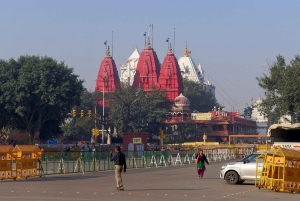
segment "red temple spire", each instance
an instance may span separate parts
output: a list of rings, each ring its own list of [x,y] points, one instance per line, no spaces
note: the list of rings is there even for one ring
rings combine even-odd
[[[138,61],[135,76],[134,75],[133,87],[140,87],[147,91],[151,90],[153,86],[157,86],[158,84],[158,77],[160,68],[160,64],[157,56],[155,51],[151,48],[150,44],[150,40],[148,36],[148,40],[147,45],[141,53]]]
[[[102,61],[100,65],[96,82],[95,91],[108,92],[114,92],[116,88],[120,87],[120,81],[117,69],[115,63],[113,59],[110,55],[110,51],[109,46],[107,46],[106,53],[106,55]]]
[[[159,79],[160,89],[162,89],[166,90],[168,98],[171,100],[173,100],[177,97],[182,93],[183,93],[183,81],[178,62],[175,56],[172,52],[172,47],[170,42],[169,50],[162,64],[160,72]]]

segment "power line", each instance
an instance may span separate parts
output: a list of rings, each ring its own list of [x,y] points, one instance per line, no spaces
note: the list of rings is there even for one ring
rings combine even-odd
[[[220,87],[221,92],[222,90],[224,94],[237,106],[239,107],[237,108],[241,108],[227,93],[221,88],[213,78],[206,73],[208,76],[208,78],[209,76],[211,80],[216,84],[219,89]],[[223,95],[222,97],[224,98]],[[228,100],[227,102],[229,103]],[[232,106],[231,103],[230,105]]]

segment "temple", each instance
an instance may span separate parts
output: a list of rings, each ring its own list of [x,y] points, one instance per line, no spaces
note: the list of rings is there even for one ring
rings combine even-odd
[[[147,45],[141,53],[139,58],[138,61],[133,83],[132,86],[135,87],[140,87],[147,91],[153,90],[153,89],[158,87],[158,79],[160,68],[160,64],[157,56],[155,51],[151,48],[150,43],[150,39],[148,36],[148,40]]]
[[[215,86],[211,84],[209,80],[205,81],[204,78],[204,71],[199,62],[198,67],[195,63],[190,55],[191,51],[188,48],[186,42],[184,54],[178,61],[178,62],[183,79],[184,78],[195,82],[202,83],[205,85],[206,90],[214,95],[215,95]]]
[[[162,64],[159,77],[159,81],[160,89],[165,90],[166,90],[167,96],[170,100],[174,100],[177,97],[182,93],[183,93],[183,80],[181,75],[179,66],[176,58],[172,51],[172,46],[170,42],[169,49],[169,50]]]
[[[131,55],[127,60],[127,63],[124,65],[120,65],[121,74],[120,77],[120,81],[124,83],[129,83],[131,86],[133,83],[133,82],[137,66],[138,61],[140,56],[140,54],[137,47],[136,47],[134,51]]]
[[[110,55],[110,51],[109,46],[107,46],[106,53],[106,55],[102,61],[100,65],[98,73],[96,82],[95,91],[108,92],[114,92],[116,88],[120,87],[120,81],[117,69],[115,63],[113,59]],[[102,102],[100,103],[99,101],[99,104],[102,104]]]

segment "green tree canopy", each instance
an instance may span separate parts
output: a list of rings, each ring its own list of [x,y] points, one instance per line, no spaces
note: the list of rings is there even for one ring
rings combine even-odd
[[[218,106],[219,105],[214,95],[206,90],[205,86],[204,84],[192,81],[189,80],[185,78],[184,81],[184,96],[186,96],[190,101],[190,106],[191,110],[196,110],[199,112],[207,112],[212,110],[214,106]]]
[[[73,69],[68,67],[62,62],[59,63],[55,60],[49,57],[31,56],[20,56],[17,60],[11,59],[8,61],[0,60],[0,110],[6,115],[0,117],[2,126],[8,126],[25,130],[30,134],[30,140],[36,131],[41,131],[41,135],[46,139],[57,135],[60,131],[59,127],[73,106],[80,104],[80,96],[83,90],[82,81],[78,79],[78,75],[74,74]]]
[[[300,93],[299,89],[300,83],[300,56],[296,55],[294,59],[290,61],[290,64],[286,64],[284,57],[279,55],[276,60],[269,68],[269,74],[264,74],[260,77],[257,78],[260,87],[265,90],[266,96],[259,108],[259,109],[265,116],[274,118],[278,120],[282,117],[290,114],[292,121],[300,121]]]
[[[246,106],[248,107],[244,108],[244,111],[243,116],[246,117],[251,117],[253,109],[253,106]]]
[[[150,92],[146,92],[140,88],[134,88],[129,85],[124,84],[121,88],[110,94],[109,107],[109,117],[110,121],[117,129],[119,134],[124,133],[122,132],[143,131],[147,132],[151,135],[156,133],[159,134],[159,127],[162,126],[168,112],[170,111],[172,103],[167,97],[165,91],[154,90],[155,88]]]

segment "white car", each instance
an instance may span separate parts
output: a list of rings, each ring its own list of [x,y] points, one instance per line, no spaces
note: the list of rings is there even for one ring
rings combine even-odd
[[[246,180],[255,181],[256,177],[256,165],[257,165],[256,161],[257,157],[261,155],[263,153],[261,152],[255,152],[236,162],[228,163],[224,164],[221,168],[220,174],[220,178],[225,179],[228,184],[241,184]],[[258,171],[262,171],[263,163],[263,158],[259,158],[258,165]],[[260,175],[258,175],[259,179]]]

